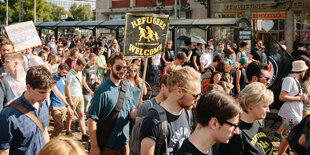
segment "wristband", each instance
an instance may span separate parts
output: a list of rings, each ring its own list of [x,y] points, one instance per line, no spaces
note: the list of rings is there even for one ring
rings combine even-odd
[[[310,139],[309,137],[306,141],[306,148],[310,147]]]

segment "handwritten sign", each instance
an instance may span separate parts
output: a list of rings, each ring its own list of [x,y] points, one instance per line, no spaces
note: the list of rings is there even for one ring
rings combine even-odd
[[[151,57],[160,54],[162,54],[165,50],[168,35],[169,21],[169,15],[142,15],[127,13],[126,16],[125,35],[124,48],[123,57]]]
[[[38,46],[42,44],[40,39],[38,35],[35,27],[32,21],[27,21],[29,22],[25,22],[7,26],[5,26],[5,29],[9,37],[9,39],[13,41],[14,43],[14,50],[17,51],[18,51],[32,47]]]

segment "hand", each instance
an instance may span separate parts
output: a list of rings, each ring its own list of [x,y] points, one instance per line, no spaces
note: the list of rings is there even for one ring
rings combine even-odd
[[[73,104],[72,100],[68,100],[68,104],[69,104],[72,109],[74,105]]]
[[[94,94],[94,92],[91,92],[90,95],[93,96]]]
[[[96,145],[91,145],[90,154],[91,155],[101,155],[101,152],[98,146]]]
[[[307,94],[304,93],[300,95],[300,100],[303,101],[308,101],[308,97]]]
[[[74,113],[70,106],[67,106],[68,114],[71,116],[73,116]]]

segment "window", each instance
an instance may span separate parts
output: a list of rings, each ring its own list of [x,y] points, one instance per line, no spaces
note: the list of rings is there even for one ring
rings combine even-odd
[[[308,43],[310,43],[310,10],[307,11],[297,12],[294,13],[294,17],[295,31],[296,38],[298,38],[302,41]]]

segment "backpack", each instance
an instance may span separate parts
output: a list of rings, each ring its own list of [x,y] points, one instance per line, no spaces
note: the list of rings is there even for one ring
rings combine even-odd
[[[214,74],[214,70],[212,68],[208,67],[205,72],[205,74],[204,72],[201,76],[202,82],[202,92],[204,93],[206,89],[211,83],[211,79],[213,78]]]
[[[300,145],[299,144],[299,140],[300,136],[304,133],[304,128],[307,121],[308,118],[309,120],[310,115],[307,116],[298,124],[294,127],[293,128],[290,133],[289,132],[288,139],[289,145],[293,152],[297,152],[297,153],[301,154],[306,152],[306,149]]]
[[[165,153],[163,154],[167,155],[169,154],[168,151],[167,136],[166,134],[168,130],[168,124],[165,110],[158,104],[155,104],[151,109],[155,109],[159,115],[160,123],[161,121],[160,127],[161,125],[159,136],[156,143],[155,150],[155,155],[159,155],[161,151],[162,146],[164,145],[165,149]],[[132,130],[130,137],[129,143],[130,151],[130,155],[140,155],[141,142],[140,139],[140,132],[144,118],[142,118],[137,121],[133,127]]]

